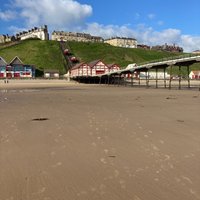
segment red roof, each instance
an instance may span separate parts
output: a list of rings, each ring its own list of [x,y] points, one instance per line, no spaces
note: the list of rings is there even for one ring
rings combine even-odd
[[[103,61],[99,59],[100,60],[95,60],[89,63],[88,65],[92,68],[99,62],[101,62],[105,65],[107,66]]]
[[[71,70],[77,69],[84,65],[85,63],[87,66],[87,63],[83,62],[78,64],[77,64],[74,66],[73,66]]]
[[[119,68],[121,67],[117,64],[114,63],[106,65],[110,68],[111,68],[115,66],[119,67]]]

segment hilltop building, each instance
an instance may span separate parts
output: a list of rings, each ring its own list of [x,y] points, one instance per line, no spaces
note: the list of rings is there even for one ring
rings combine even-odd
[[[150,46],[143,44],[137,44],[137,48],[149,50],[152,48]]]
[[[200,54],[200,50],[196,50],[191,53],[193,54]]]
[[[68,32],[58,31],[54,31],[52,34],[52,40],[61,41],[69,41],[86,42],[103,42],[103,38],[102,37],[94,36],[93,36],[89,34],[84,33]]]
[[[113,46],[121,47],[130,48],[137,48],[137,40],[134,38],[118,37],[112,37],[114,38],[107,39],[103,42],[106,43],[107,43]]]
[[[15,41],[15,37],[14,36],[4,35],[0,35],[0,43],[4,43],[8,42]]]
[[[37,38],[43,40],[49,40],[49,37],[47,25],[43,25],[45,26],[38,28],[39,27],[35,27],[27,31],[19,32],[21,33],[16,34],[16,39],[19,40],[23,40],[31,38]]]
[[[183,48],[175,45],[176,44],[170,45],[169,45],[166,43],[163,45],[152,46],[152,48],[150,49],[155,50],[165,51],[172,52],[181,52],[179,53],[183,52]]]

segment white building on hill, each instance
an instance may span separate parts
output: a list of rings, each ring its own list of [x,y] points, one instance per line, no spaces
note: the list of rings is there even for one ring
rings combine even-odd
[[[113,46],[121,47],[130,48],[137,48],[137,40],[134,38],[117,37],[116,37],[115,37],[108,39],[104,40],[104,43],[107,43]]]
[[[43,40],[48,40],[49,38],[48,30],[47,25],[42,26],[44,27],[37,28],[39,27],[34,27],[34,28],[27,31],[19,32],[21,33],[16,34],[16,38],[19,40],[23,40],[31,38],[37,38]]]

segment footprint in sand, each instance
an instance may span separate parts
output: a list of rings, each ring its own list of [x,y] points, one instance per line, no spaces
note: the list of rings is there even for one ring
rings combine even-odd
[[[105,158],[101,158],[100,160],[103,164],[107,164],[106,159]]]
[[[54,151],[50,153],[51,156],[55,156],[56,154]]]
[[[97,145],[94,141],[92,144],[93,147],[96,147]]]
[[[104,149],[104,153],[107,154],[108,154],[109,150],[108,149]]]
[[[126,182],[125,181],[121,179],[119,182],[122,189],[125,189],[126,187]]]
[[[114,175],[116,178],[119,177],[119,173],[120,174],[118,170],[114,170]]]
[[[54,168],[58,167],[62,165],[62,162],[59,162],[54,165],[51,166]]]

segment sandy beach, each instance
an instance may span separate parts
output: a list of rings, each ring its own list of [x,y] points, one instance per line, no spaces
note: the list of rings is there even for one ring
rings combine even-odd
[[[0,200],[200,200],[200,126],[200,95],[200,91],[136,88],[99,85],[88,85],[69,83],[64,80],[52,81],[26,81],[10,81],[7,85],[0,81]]]

